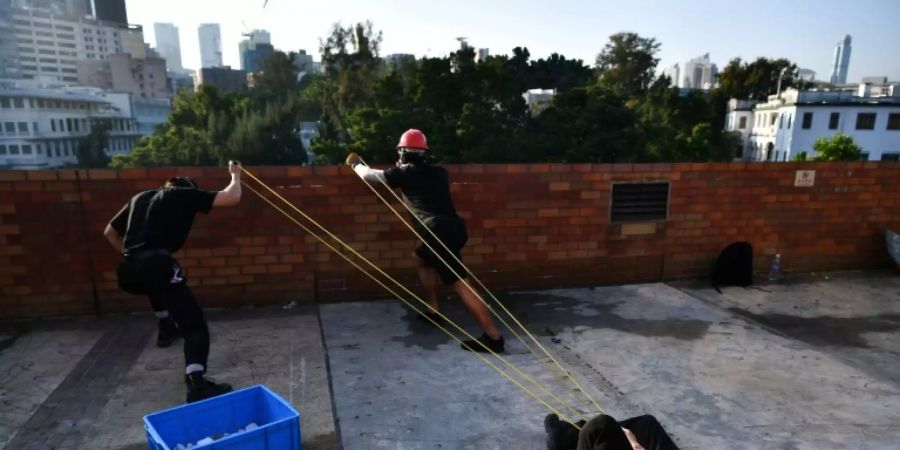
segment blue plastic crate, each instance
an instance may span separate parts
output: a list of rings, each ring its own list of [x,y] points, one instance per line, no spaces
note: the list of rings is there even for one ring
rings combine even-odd
[[[173,450],[179,444],[195,443],[206,437],[216,437],[230,432],[229,436],[203,446],[195,446],[194,449],[244,449],[301,450],[299,413],[285,400],[263,385],[258,385],[209,399],[153,413],[144,417],[149,450]],[[235,434],[237,430],[245,428],[250,423],[256,423],[260,428]]]

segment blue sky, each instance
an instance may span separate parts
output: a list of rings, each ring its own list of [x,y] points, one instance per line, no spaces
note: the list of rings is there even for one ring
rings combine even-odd
[[[184,66],[195,69],[199,64],[197,25],[208,21],[221,23],[225,63],[238,67],[238,44],[242,30],[260,28],[271,31],[274,47],[287,51],[302,48],[317,55],[319,38],[327,35],[332,23],[370,20],[385,34],[381,54],[400,53],[435,56],[447,54],[458,46],[454,38],[465,35],[473,46],[490,48],[492,54],[509,53],[514,46],[526,46],[534,57],[543,57],[555,52],[591,63],[613,33],[630,30],[662,42],[660,69],[706,53],[721,67],[732,58],[787,57],[799,65],[816,71],[818,79],[828,79],[834,46],[846,33],[854,38],[848,81],[857,81],[864,76],[886,76],[900,81],[900,0],[813,1],[809,0],[727,2],[706,0],[667,1],[663,0],[590,1],[574,0],[552,2],[524,1],[457,0],[449,2],[401,0],[378,1],[368,0],[272,0],[262,9],[263,0],[126,0],[130,22],[144,25],[148,41],[155,44],[152,27],[153,22],[172,22],[180,28]]]

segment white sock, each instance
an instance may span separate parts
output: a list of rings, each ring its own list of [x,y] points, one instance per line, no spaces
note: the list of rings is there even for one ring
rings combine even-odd
[[[165,310],[163,311],[154,312],[156,317],[161,319],[169,317],[169,315],[168,311]]]
[[[185,373],[190,374],[196,372],[201,372],[204,370],[204,366],[200,364],[193,363],[188,365],[187,365]]]

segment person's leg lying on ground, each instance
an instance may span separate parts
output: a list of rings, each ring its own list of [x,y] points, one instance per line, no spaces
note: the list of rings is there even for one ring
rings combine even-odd
[[[208,327],[202,310],[197,303],[191,291],[184,282],[172,283],[166,291],[165,299],[167,307],[182,333],[184,340],[185,374],[185,381],[187,388],[186,400],[188,403],[223,394],[232,391],[231,385],[223,383],[218,384],[204,377],[207,369],[210,341]]]
[[[577,450],[633,450],[633,446],[629,441],[625,433],[617,422],[611,416],[605,415],[600,415],[595,417],[582,426],[578,439]]]
[[[544,427],[547,434],[546,440],[547,450],[575,450],[578,444],[579,433],[579,429],[570,422],[561,420],[556,414],[551,413],[546,416],[544,422]],[[585,422],[584,420],[577,422],[578,427],[583,427]]]
[[[644,415],[625,420],[619,423],[621,427],[630,431],[645,450],[678,450],[678,448],[655,417],[651,415]]]

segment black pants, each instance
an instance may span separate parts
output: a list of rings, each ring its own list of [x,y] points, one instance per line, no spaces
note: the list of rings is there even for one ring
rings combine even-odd
[[[458,218],[450,217],[439,217],[426,223],[431,231],[424,229],[417,224],[416,230],[428,245],[422,244],[415,250],[415,254],[429,266],[435,269],[445,285],[450,285],[459,280],[467,277],[467,273],[463,265],[460,252],[467,241],[467,232],[464,221]]]
[[[632,418],[619,422],[607,415],[599,415],[583,425],[579,434],[577,450],[633,450],[622,428],[627,428],[634,434],[638,442],[647,450],[679,450],[660,424],[652,415],[645,415]]]
[[[130,293],[148,296],[155,312],[168,311],[178,327],[184,339],[184,351],[185,365],[199,364],[206,368],[209,352],[210,340],[208,328],[204,315],[187,284],[187,279],[178,263],[169,256],[158,255],[140,259],[126,258],[120,263],[117,271],[120,285],[123,289]]]

